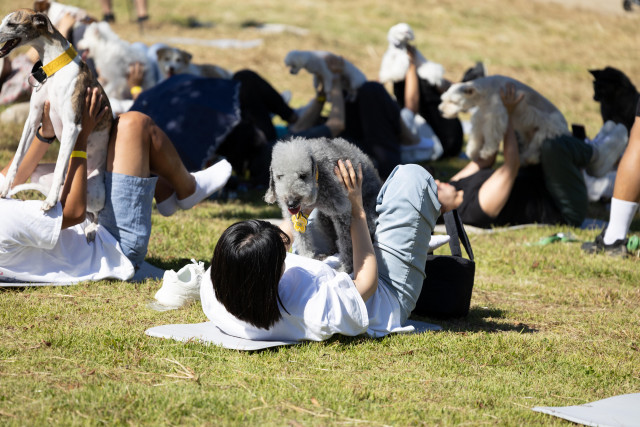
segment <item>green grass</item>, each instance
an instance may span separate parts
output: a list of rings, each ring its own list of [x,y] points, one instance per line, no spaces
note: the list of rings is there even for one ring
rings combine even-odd
[[[195,343],[185,344],[144,336],[144,330],[155,325],[206,321],[199,304],[162,314],[146,307],[162,283],[151,280],[140,283],[105,281],[53,288],[0,289],[0,425],[91,424],[172,425],[567,425],[561,420],[531,411],[531,407],[577,404],[640,390],[640,259],[621,260],[582,254],[578,243],[556,243],[546,246],[527,245],[559,231],[572,231],[579,239],[592,240],[596,233],[564,227],[541,227],[514,231],[470,235],[478,266],[469,317],[445,321],[422,319],[443,325],[441,332],[376,339],[337,336],[328,341],[255,352],[238,352]],[[453,81],[476,60],[485,60],[490,72],[513,76],[544,92],[565,114],[569,122],[584,123],[591,137],[602,125],[587,69],[613,65],[623,70],[639,85],[640,65],[636,57],[638,15],[609,15],[524,0],[504,1],[417,0],[401,2],[323,0],[295,2],[243,1],[150,1],[151,20],[142,36],[129,18],[125,3],[116,0],[117,30],[124,38],[151,43],[169,37],[264,39],[260,48],[238,51],[186,46],[202,62],[214,62],[235,70],[246,66],[258,70],[280,90],[293,89],[294,103],[301,104],[312,94],[308,76],[289,76],[282,62],[287,50],[321,48],[344,54],[374,78],[386,46],[386,30],[403,20],[413,25],[420,49],[429,58],[442,63]],[[233,222],[247,218],[277,216],[278,210],[261,202],[261,194],[253,192],[233,202],[210,201],[166,219],[154,213],[148,261],[163,268],[179,269],[193,258],[208,263],[220,233]],[[306,38],[289,34],[266,35],[239,28],[247,19],[289,23],[311,29]],[[12,158],[21,126],[0,126],[0,164]],[[187,29],[175,23],[189,15],[217,24],[211,29]],[[434,164],[436,178],[447,178],[463,163],[456,160]],[[97,1],[72,0],[100,17]],[[606,207],[592,204],[589,216],[607,219]],[[4,0],[1,13],[25,5],[17,0]],[[631,229],[640,234],[640,220]]]

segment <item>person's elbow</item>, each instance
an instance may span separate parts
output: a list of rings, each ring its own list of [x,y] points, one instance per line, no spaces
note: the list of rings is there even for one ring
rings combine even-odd
[[[86,218],[86,209],[80,208],[74,208],[76,209],[71,209],[63,211],[62,229],[74,226],[80,224],[84,222]]]

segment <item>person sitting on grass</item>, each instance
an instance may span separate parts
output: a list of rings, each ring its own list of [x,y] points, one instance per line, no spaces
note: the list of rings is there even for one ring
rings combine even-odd
[[[597,236],[593,242],[587,242],[582,245],[582,249],[589,253],[604,253],[614,256],[627,256],[632,250],[627,247],[629,230],[634,217],[640,203],[640,173],[637,172],[640,165],[640,100],[637,105],[635,121],[630,131],[629,142],[619,164],[614,185],[614,189],[608,224],[601,234]]]
[[[504,164],[494,170],[495,154],[492,158],[472,161],[450,179],[449,183],[437,181],[439,199],[446,210],[457,209],[463,222],[472,226],[485,227],[534,223],[549,224],[566,224],[579,227],[586,217],[588,202],[587,191],[581,169],[585,167],[592,176],[602,176],[612,168],[626,143],[626,139],[613,134],[603,138],[596,138],[590,144],[567,134],[544,141],[541,150],[540,164],[520,168],[517,138],[511,120],[512,112],[525,95],[515,96],[515,86],[508,84],[501,92],[502,101],[509,115],[508,125],[503,140]]]
[[[393,170],[378,194],[376,233],[373,243],[368,230],[362,202],[362,167],[340,160],[335,168],[335,173],[347,192],[351,205],[351,236],[353,247],[353,276],[333,270],[327,263],[286,252],[293,242],[293,228],[289,220],[283,221],[280,227],[265,221],[253,220],[236,223],[223,232],[214,250],[211,267],[203,277],[200,293],[204,313],[222,332],[238,337],[256,340],[326,340],[334,334],[353,336],[366,332],[375,337],[405,330],[403,326],[414,308],[425,278],[425,267],[430,237],[440,211],[434,179],[423,167],[416,165],[400,165]],[[313,229],[313,216],[308,226]]]
[[[231,174],[231,166],[224,160],[206,169],[192,174],[187,171],[168,137],[148,116],[137,112],[123,113],[114,123],[110,133],[105,181],[107,203],[99,215],[99,225],[95,241],[87,242],[84,232],[87,198],[87,162],[86,157],[87,139],[103,114],[111,113],[100,109],[101,96],[97,89],[87,90],[81,123],[82,129],[73,148],[77,154],[71,157],[60,201],[49,211],[41,211],[41,202],[0,198],[0,281],[69,282],[110,278],[129,279],[144,261],[150,236],[152,201],[155,196],[159,213],[169,216],[179,209],[189,209],[224,185]],[[22,184],[30,177],[50,145],[35,138],[18,169],[14,185]],[[43,139],[54,139],[54,133],[46,103],[39,132]],[[9,165],[0,173],[0,181],[5,178]]]

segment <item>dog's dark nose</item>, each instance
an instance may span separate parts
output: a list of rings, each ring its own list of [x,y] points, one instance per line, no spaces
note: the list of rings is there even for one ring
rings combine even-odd
[[[300,206],[300,201],[296,199],[296,200],[287,201],[287,207],[291,209],[296,208]]]

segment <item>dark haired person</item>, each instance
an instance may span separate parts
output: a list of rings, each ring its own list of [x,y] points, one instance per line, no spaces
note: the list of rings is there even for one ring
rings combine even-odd
[[[511,114],[524,95],[516,98],[514,85],[507,85],[501,92],[502,101],[510,116],[503,144],[504,163],[494,171],[491,167],[495,161],[495,157],[470,162],[447,183],[437,181],[439,199],[446,211],[456,209],[465,224],[481,227],[535,223],[581,225],[586,216],[588,204],[587,191],[581,169],[585,168],[593,176],[602,176],[612,168],[624,148],[627,137],[619,132],[608,134],[602,138],[597,137],[591,144],[568,135],[546,140],[541,147],[541,160],[539,165],[520,167],[517,138],[511,120]]]
[[[281,228],[264,221],[253,220],[234,224],[223,233],[214,251],[211,268],[205,275],[201,288],[201,302],[205,314],[222,332],[242,338],[260,340],[324,340],[335,334],[354,336],[365,332],[371,336],[383,336],[389,333],[408,331],[403,326],[415,306],[425,275],[425,266],[431,232],[440,213],[434,180],[425,169],[416,165],[397,166],[383,185],[377,200],[378,217],[375,238],[371,241],[362,204],[362,173],[359,167],[355,170],[349,162],[340,161],[335,169],[336,175],[345,187],[352,205],[350,230],[353,246],[353,275],[337,271],[321,261],[286,253],[294,235],[290,221],[283,221]]]
[[[231,165],[224,161],[192,174],[186,170],[167,135],[146,115],[136,112],[123,113],[113,124],[109,143],[105,179],[106,203],[99,215],[99,224],[95,240],[88,243],[84,233],[87,197],[87,138],[107,109],[100,111],[101,97],[96,88],[86,94],[81,124],[83,128],[76,141],[69,165],[60,201],[50,211],[42,211],[40,200],[0,199],[0,281],[27,282],[72,282],[110,278],[128,280],[144,260],[150,236],[152,201],[155,197],[159,211],[164,215],[170,215],[178,209],[189,209],[225,184],[231,173]],[[44,109],[42,125],[19,167],[13,186],[24,183],[31,175],[55,138],[47,102]],[[0,183],[9,169],[8,165],[0,174]]]

